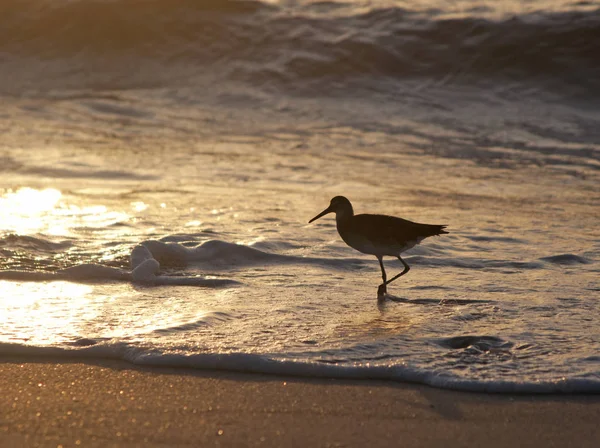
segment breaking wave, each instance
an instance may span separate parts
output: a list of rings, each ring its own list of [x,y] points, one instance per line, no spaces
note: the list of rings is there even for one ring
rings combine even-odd
[[[453,18],[431,12],[413,11],[395,7],[364,10],[349,9],[346,14],[317,14],[318,3],[294,9],[254,1],[180,0],[97,0],[58,2],[10,0],[1,4],[0,51],[6,56],[0,65],[18,60],[59,60],[71,68],[68,75],[83,76],[86,71],[118,71],[110,75],[115,83],[127,73],[128,82],[135,84],[143,72],[144,79],[166,79],[151,71],[184,73],[189,77],[210,72],[226,79],[252,83],[321,89],[332,83],[352,80],[375,81],[426,77],[440,83],[455,83],[498,80],[523,82],[530,81],[543,88],[571,87],[580,91],[600,89],[600,9],[536,13],[495,20],[474,15]]]

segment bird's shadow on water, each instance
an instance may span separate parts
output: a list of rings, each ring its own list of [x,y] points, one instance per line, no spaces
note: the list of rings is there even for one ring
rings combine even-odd
[[[377,297],[378,306],[382,307],[391,302],[408,304],[441,306],[448,305],[452,306],[461,305],[481,304],[482,303],[489,303],[493,302],[489,300],[467,299],[462,299],[448,298],[438,299],[430,298],[410,299],[387,294]]]

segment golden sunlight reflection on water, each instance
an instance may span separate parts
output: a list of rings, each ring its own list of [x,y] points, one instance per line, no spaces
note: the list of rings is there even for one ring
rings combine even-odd
[[[97,227],[106,227],[129,219],[129,215],[123,212],[110,210],[105,205],[79,205],[71,203],[59,190],[51,188],[39,189],[24,187],[16,190],[9,189],[4,191],[0,197],[0,231],[22,235],[28,235],[40,233],[53,236],[69,236],[76,228]]]
[[[130,285],[85,285],[61,281],[39,283],[4,281],[0,280],[0,290],[3,294],[0,298],[0,341],[45,345],[71,344],[84,337],[88,338],[145,340],[160,337],[171,328],[195,328],[207,325],[211,318],[211,312],[196,303],[191,305],[186,291],[181,291],[168,298],[148,296],[144,291],[138,290]]]
[[[0,224],[3,230],[24,234],[38,233],[44,231],[49,234],[58,235],[65,235],[60,227],[43,218],[52,213],[59,202],[62,196],[61,192],[55,189],[49,189],[38,190],[30,188],[22,188],[16,191],[8,190],[0,199]]]
[[[35,283],[23,283],[4,281],[0,281],[0,288],[2,295],[0,302],[0,319],[2,323],[1,334],[7,331],[12,340],[49,344],[64,342],[65,338],[72,334],[78,323],[96,318],[97,310],[93,307],[88,307],[89,297],[93,290],[92,286],[65,282]],[[56,306],[58,302],[62,302],[63,306]]]

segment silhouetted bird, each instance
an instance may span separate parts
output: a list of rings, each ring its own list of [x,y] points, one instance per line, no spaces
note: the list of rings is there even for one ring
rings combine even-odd
[[[449,233],[443,229],[447,225],[436,225],[422,224],[391,216],[374,214],[364,214],[354,215],[352,204],[346,197],[336,196],[331,201],[329,207],[309,221],[310,223],[329,213],[335,213],[338,232],[347,245],[363,253],[376,256],[381,267],[383,283],[378,287],[378,296],[380,297],[387,292],[387,285],[408,272],[411,267],[401,258],[400,254],[418,244],[427,237]],[[383,256],[396,256],[404,266],[404,270],[388,281],[383,262]]]

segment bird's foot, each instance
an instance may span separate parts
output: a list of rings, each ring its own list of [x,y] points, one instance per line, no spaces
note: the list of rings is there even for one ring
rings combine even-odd
[[[387,288],[385,284],[380,284],[382,285],[379,285],[377,294],[379,299],[384,297],[387,292]]]

